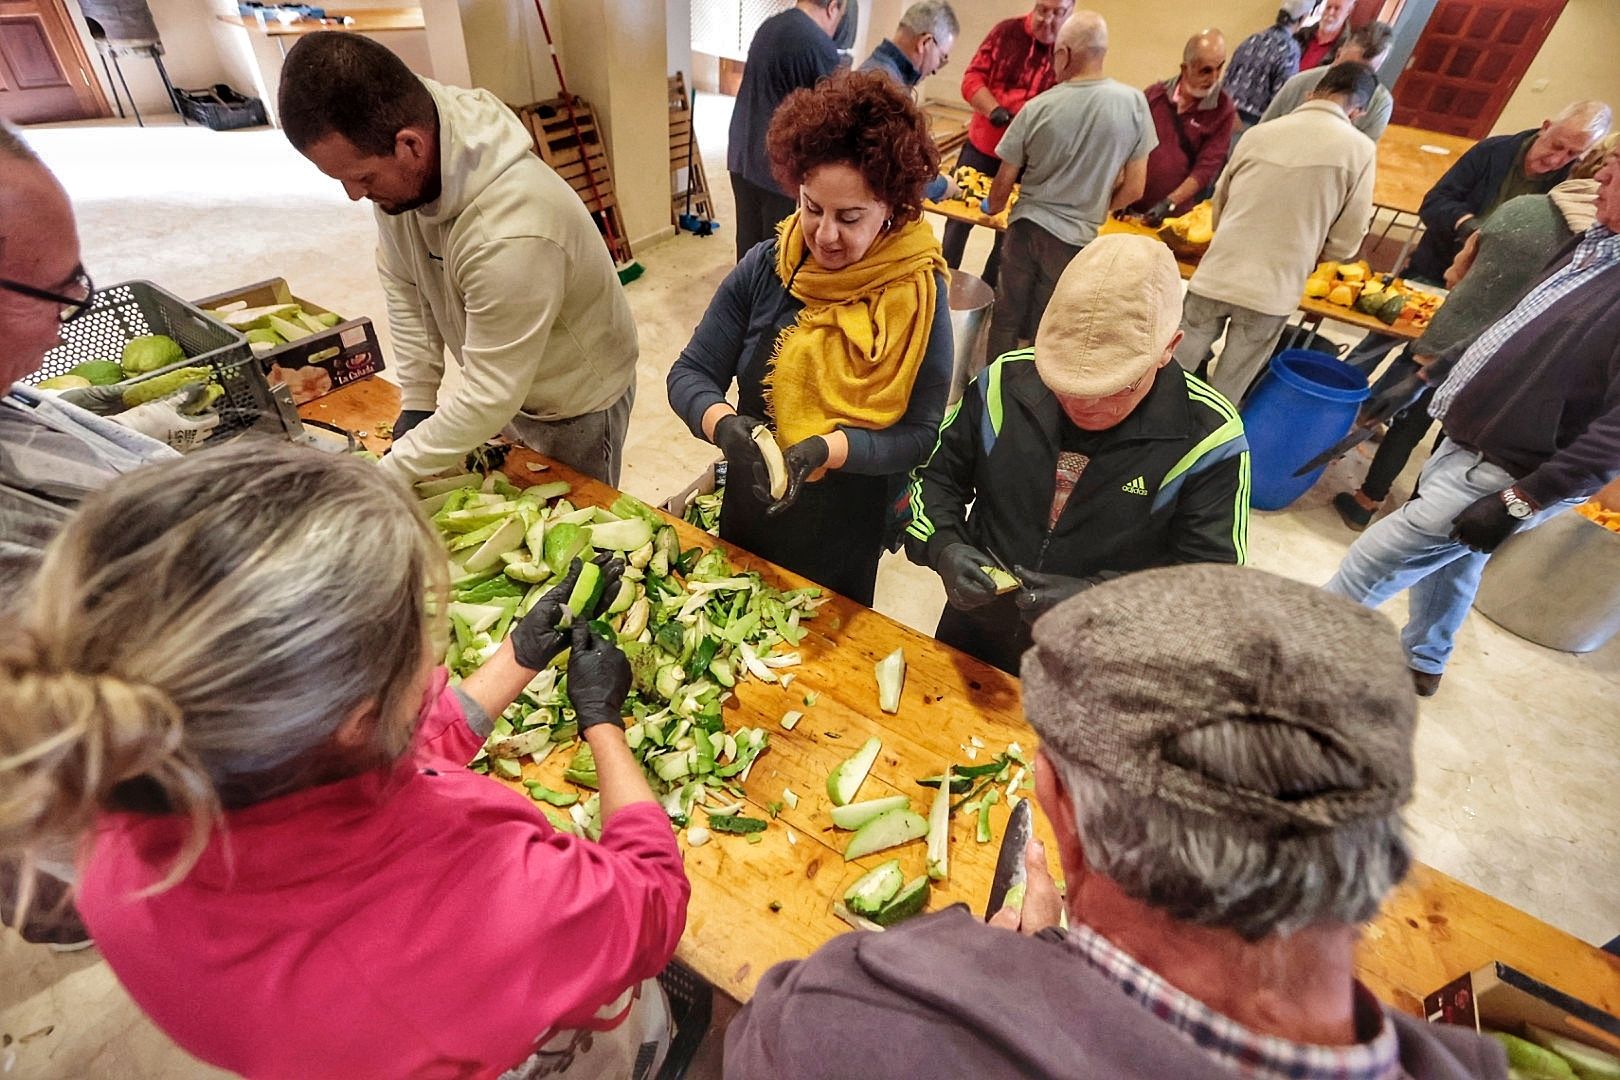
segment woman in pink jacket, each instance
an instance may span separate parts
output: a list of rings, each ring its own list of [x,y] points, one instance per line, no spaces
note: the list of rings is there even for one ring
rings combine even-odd
[[[365,461],[292,447],[262,445],[211,452],[142,471],[86,503],[50,548],[21,622],[0,632],[0,850],[23,852],[82,836],[77,905],[104,956],[136,1001],[180,1045],[204,1061],[252,1077],[435,1077],[631,1075],[637,1053],[656,1059],[667,1042],[667,1012],[655,981],[680,939],[689,891],[672,830],[626,746],[620,711],[630,680],[624,655],[587,631],[558,629],[564,585],[537,605],[485,667],[455,687],[436,663],[444,648],[445,552],[406,491]],[[465,768],[497,718],[543,666],[570,644],[569,687],[583,737],[597,757],[603,826],[599,844],[556,833],[529,799]]]

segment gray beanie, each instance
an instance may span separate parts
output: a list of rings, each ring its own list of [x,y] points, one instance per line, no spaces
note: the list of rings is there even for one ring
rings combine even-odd
[[[1380,614],[1305,584],[1231,565],[1195,564],[1139,572],[1090,589],[1056,607],[1037,622],[1021,665],[1026,716],[1051,752],[1138,796],[1153,796],[1187,811],[1238,820],[1279,835],[1316,831],[1392,813],[1405,803],[1412,788],[1415,699],[1402,648],[1392,624]],[[1248,719],[1303,728],[1357,767],[1361,782],[1353,787],[1304,795],[1242,788],[1176,763],[1172,749],[1179,736],[1212,723]]]

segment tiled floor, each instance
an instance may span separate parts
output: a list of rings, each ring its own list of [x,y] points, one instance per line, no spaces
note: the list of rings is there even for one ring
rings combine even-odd
[[[1440,695],[1424,703],[1418,738],[1419,780],[1409,816],[1420,858],[1592,942],[1606,941],[1620,929],[1620,710],[1620,640],[1587,657],[1555,653],[1524,642],[1475,615],[1464,629],[1458,652]],[[30,134],[77,202],[86,265],[99,282],[148,278],[184,296],[198,296],[273,276],[285,276],[299,293],[345,314],[368,314],[382,322],[382,299],[369,256],[375,242],[369,209],[350,204],[270,130],[215,134],[194,128],[79,126]],[[115,1076],[131,1079],[216,1076],[178,1051],[140,1015],[94,952],[60,955],[26,945],[10,932],[0,935],[0,1029],[14,1041],[0,1049],[0,1075],[64,1078]],[[666,408],[662,379],[733,260],[729,229],[707,239],[686,235],[637,253],[647,272],[627,290],[642,334],[638,392],[626,454],[625,488],[658,501],[686,484],[715,457],[714,449],[693,439]],[[1326,504],[1330,495],[1360,476],[1367,454],[1334,466],[1322,484],[1285,512],[1255,514],[1250,547],[1256,566],[1317,583],[1329,577],[1352,538]],[[944,598],[932,574],[891,558],[884,566],[878,589],[878,609],[917,628],[931,631]],[[700,133],[725,220],[730,201],[718,152],[724,132],[723,102],[702,98]],[[989,244],[979,235],[965,263],[977,269]],[[694,1075],[718,1075],[713,1045]]]

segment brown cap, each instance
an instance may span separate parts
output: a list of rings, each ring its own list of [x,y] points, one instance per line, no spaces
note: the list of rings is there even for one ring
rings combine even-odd
[[[1407,802],[1413,782],[1412,744],[1416,704],[1403,650],[1393,626],[1380,614],[1311,586],[1255,570],[1226,565],[1197,564],[1142,571],[1088,590],[1056,607],[1034,625],[1034,645],[1022,658],[1024,711],[1049,752],[1137,795],[1155,797],[1191,812],[1226,818],[1278,835],[1317,831],[1389,814]],[[1176,763],[1170,752],[1179,736],[1212,723],[1233,720],[1261,721],[1304,729],[1355,766],[1362,780],[1355,786],[1307,795],[1242,788]]]
[[[1176,262],[1168,247],[1156,238],[1133,234],[1108,234],[1097,237],[1074,257],[1060,277],[1037,330],[1033,358],[1042,381],[1054,392],[1069,396],[1096,398],[1114,394],[1142,377],[1159,363],[1182,318],[1182,284]]]

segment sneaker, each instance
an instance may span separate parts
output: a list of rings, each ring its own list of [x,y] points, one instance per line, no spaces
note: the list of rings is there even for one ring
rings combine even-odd
[[[1420,697],[1432,697],[1438,692],[1443,676],[1439,673],[1431,673],[1410,669],[1411,676],[1415,693]]]
[[[1354,531],[1360,532],[1368,527],[1375,512],[1364,507],[1353,492],[1343,492],[1333,496],[1332,505],[1345,525]]]

